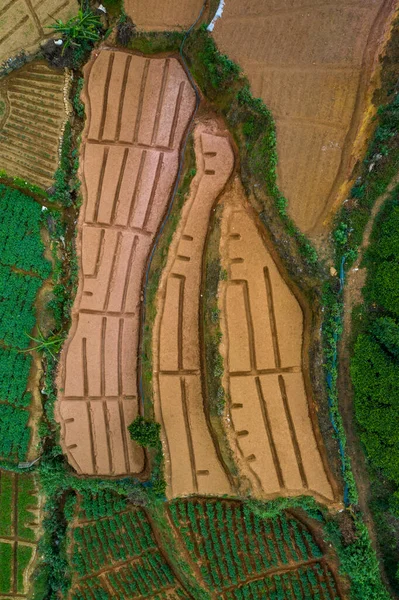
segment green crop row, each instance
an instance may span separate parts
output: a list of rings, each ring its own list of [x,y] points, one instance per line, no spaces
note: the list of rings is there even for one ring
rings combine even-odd
[[[265,520],[254,514],[245,504],[216,501],[180,500],[171,503],[169,508],[175,528],[191,556],[196,555],[201,561],[200,569],[205,582],[211,589],[215,587],[220,590],[228,586],[236,586],[253,576],[265,574],[272,568],[286,565],[293,562],[305,561],[311,558],[320,558],[324,555],[306,527],[292,517],[287,517],[283,512],[280,516]]]

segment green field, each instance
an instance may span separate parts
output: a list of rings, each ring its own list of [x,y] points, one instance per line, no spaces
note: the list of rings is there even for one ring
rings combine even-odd
[[[24,577],[31,575],[27,570],[36,550],[36,545],[38,537],[38,501],[36,484],[32,475],[24,475],[4,471],[0,471],[0,595],[12,593],[25,594],[29,591],[25,588]]]
[[[28,426],[30,395],[28,382],[32,359],[30,355],[20,352],[27,349],[31,342],[27,334],[31,334],[36,323],[35,303],[38,292],[51,271],[51,265],[44,257],[44,246],[41,236],[43,214],[42,207],[29,196],[0,184],[0,459],[24,460],[28,450],[31,434]]]
[[[269,598],[273,600],[309,599],[334,600],[341,596],[329,562],[308,526],[291,513],[282,513],[276,518],[265,520],[255,514],[247,504],[235,501],[208,499],[175,500],[164,507],[174,530],[173,536],[206,598],[216,591],[220,598],[232,600]],[[72,597],[77,600],[95,598],[116,598],[125,599],[192,598],[185,586],[181,563],[177,566],[167,544],[157,541],[151,511],[133,506],[110,493],[107,500],[104,496],[84,498],[79,513],[79,524],[71,528],[71,551],[74,580]]]

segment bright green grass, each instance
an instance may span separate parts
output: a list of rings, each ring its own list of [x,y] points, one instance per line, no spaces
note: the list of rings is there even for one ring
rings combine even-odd
[[[18,593],[24,593],[24,573],[28,566],[32,556],[33,548],[28,546],[18,545],[17,552],[17,589]]]

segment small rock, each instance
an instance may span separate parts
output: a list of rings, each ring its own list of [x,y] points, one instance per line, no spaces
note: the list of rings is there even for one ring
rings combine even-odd
[[[337,271],[332,265],[330,268],[330,276],[334,276],[333,277],[337,276]]]

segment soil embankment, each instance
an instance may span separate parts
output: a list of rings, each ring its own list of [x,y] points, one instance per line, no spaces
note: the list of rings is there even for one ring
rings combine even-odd
[[[153,350],[154,362],[154,397],[157,420],[161,422],[166,462],[167,496],[172,497],[193,493],[208,494],[222,494],[231,492],[229,480],[225,472],[213,441],[204,409],[203,378],[200,347],[200,296],[204,250],[212,208],[231,175],[234,163],[234,155],[228,138],[220,132],[214,123],[208,122],[197,126],[194,133],[197,172],[192,182],[189,197],[184,206],[180,223],[169,250],[168,261],[158,292],[158,310],[154,330]]]
[[[84,202],[80,212],[77,247],[80,261],[79,287],[72,311],[72,327],[62,353],[58,383],[59,394],[56,411],[61,427],[62,446],[71,465],[81,474],[117,475],[141,472],[144,466],[143,450],[130,440],[127,428],[138,412],[137,362],[143,275],[154,238],[168,205],[179,162],[179,148],[195,106],[195,94],[180,63],[175,58],[157,59],[143,58],[126,52],[103,49],[96,53],[85,68],[84,98],[87,114],[81,160]]]
[[[357,2],[329,0],[322,3],[315,0],[271,0],[242,2],[238,0],[231,0],[225,4],[222,17],[216,21],[213,34],[220,50],[241,65],[250,82],[253,94],[262,98],[273,114],[277,126],[278,178],[280,189],[289,201],[289,212],[297,225],[303,232],[314,235],[323,231],[323,223],[337,200],[344,198],[347,190],[345,183],[349,178],[354,165],[364,149],[363,141],[373,114],[371,107],[372,92],[378,82],[377,71],[378,57],[387,39],[397,0],[362,0]]]

